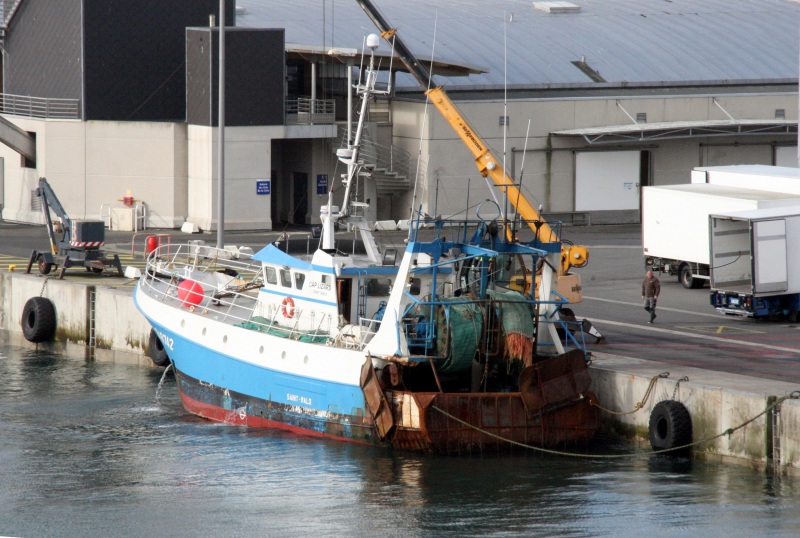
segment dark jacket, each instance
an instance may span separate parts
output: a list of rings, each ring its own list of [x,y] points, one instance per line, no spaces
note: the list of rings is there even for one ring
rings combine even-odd
[[[642,296],[647,297],[658,297],[660,294],[660,282],[657,277],[653,276],[652,278],[644,278],[642,285]]]

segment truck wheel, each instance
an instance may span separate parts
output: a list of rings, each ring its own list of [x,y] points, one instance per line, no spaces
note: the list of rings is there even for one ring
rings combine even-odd
[[[685,288],[690,289],[697,289],[702,287],[704,283],[702,279],[694,278],[692,271],[689,265],[685,264],[681,266],[679,273],[679,281]]]
[[[53,264],[46,261],[44,257],[40,257],[38,260],[38,269],[41,275],[46,275],[51,272]]]

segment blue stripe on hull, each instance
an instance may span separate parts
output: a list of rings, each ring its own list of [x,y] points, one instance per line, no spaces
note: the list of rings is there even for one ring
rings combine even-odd
[[[363,393],[359,385],[349,385],[284,373],[242,361],[216,352],[164,329],[150,320],[156,330],[161,336],[170,339],[172,345],[167,351],[177,370],[203,384],[242,395],[245,399],[269,402],[293,409],[292,413],[301,416],[314,417],[322,422],[327,421],[327,416],[364,417],[366,407]]]

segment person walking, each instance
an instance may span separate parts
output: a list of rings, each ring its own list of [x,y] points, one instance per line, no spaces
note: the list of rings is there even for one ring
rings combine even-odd
[[[658,297],[660,293],[660,283],[659,278],[655,277],[652,270],[648,270],[642,284],[642,299],[644,299],[644,309],[650,313],[650,319],[648,323],[652,324],[656,317],[656,306]]]

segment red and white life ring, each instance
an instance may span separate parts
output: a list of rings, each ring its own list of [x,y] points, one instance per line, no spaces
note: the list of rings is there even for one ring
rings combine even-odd
[[[295,310],[294,306],[294,302],[291,297],[287,296],[282,302],[281,307],[281,311],[282,315],[286,318],[290,318],[294,317]]]

